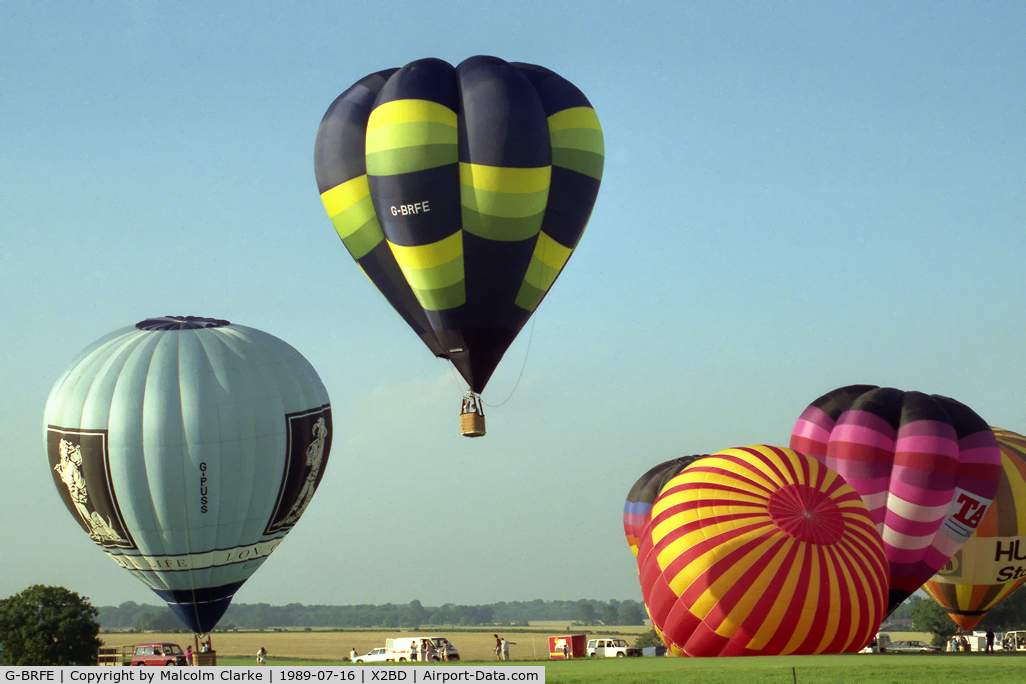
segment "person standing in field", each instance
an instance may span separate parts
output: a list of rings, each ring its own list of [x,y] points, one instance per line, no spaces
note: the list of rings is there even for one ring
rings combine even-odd
[[[260,647],[257,652],[256,656],[256,660],[257,664],[266,664],[266,656],[267,652],[264,647]]]
[[[358,654],[354,647],[353,647],[350,652],[350,662],[355,662],[356,659]]]
[[[511,642],[504,638],[501,641],[501,648],[502,660],[507,661],[509,660],[509,647],[516,644],[515,642]]]
[[[417,662],[418,658],[418,648],[416,640],[411,640],[411,661]]]
[[[494,652],[497,660],[501,660],[501,654],[502,640],[498,634],[493,634],[496,641],[495,642]]]

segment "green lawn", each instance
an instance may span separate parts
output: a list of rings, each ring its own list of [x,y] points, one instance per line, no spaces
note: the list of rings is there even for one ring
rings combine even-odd
[[[980,682],[1026,682],[1026,654],[975,654],[935,653],[937,654],[794,656],[691,659],[677,658],[583,659],[568,662],[556,661],[513,661],[512,665],[545,666],[547,683],[600,682],[627,683],[631,682],[648,683],[691,681],[703,684],[776,682],[781,683],[871,682],[877,684],[892,682],[927,682],[934,684],[965,681]],[[320,666],[349,664],[280,659],[274,658],[268,664],[282,666]],[[219,666],[252,666],[250,658],[219,659]],[[451,665],[492,666],[494,662],[468,662]]]

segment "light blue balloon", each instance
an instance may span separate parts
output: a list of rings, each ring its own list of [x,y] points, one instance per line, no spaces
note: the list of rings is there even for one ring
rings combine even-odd
[[[330,453],[332,425],[328,395],[315,370],[297,350],[270,334],[221,320],[189,317],[162,317],[112,332],[83,351],[54,385],[44,411],[45,443],[56,488],[77,522],[112,559],[155,591],[195,633],[209,633],[226,610],[234,594],[277,546],[305,510],[322,476]]]

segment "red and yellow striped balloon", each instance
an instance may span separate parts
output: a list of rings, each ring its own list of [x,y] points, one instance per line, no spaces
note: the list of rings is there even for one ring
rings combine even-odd
[[[715,656],[838,653],[859,651],[875,636],[887,606],[888,564],[880,537],[859,494],[835,472],[814,459],[789,449],[759,445],[725,450],[694,463],[667,483],[654,503],[640,541],[638,559],[642,593],[654,626],[674,655]]]
[[[956,624],[964,630],[971,632],[989,610],[1006,598],[1026,581],[1026,437],[1006,429],[992,428],[1001,451],[1002,473],[994,501],[973,534],[940,571],[923,585],[923,589],[942,606]]]

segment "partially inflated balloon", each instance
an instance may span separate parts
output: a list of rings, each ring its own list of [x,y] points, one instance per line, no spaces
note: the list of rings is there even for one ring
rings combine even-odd
[[[653,506],[638,549],[639,575],[644,600],[654,626],[674,655],[696,656],[770,655],[857,652],[874,637],[886,609],[887,563],[881,540],[860,497],[839,475],[816,460],[786,448],[753,446],[721,451],[691,465],[665,484]]]
[[[421,59],[401,68],[377,72],[358,81],[334,101],[321,121],[315,148],[315,172],[324,206],[348,252],[433,353],[451,360],[475,393],[480,393],[509,345],[557,278],[583,233],[598,192],[604,160],[603,138],[597,115],[582,91],[555,73],[541,67],[477,55],[454,67],[438,59]]]
[[[638,556],[638,542],[648,518],[648,514],[656,498],[664,485],[687,466],[704,456],[699,454],[671,459],[652,468],[639,478],[629,491],[625,503],[623,519],[625,535],[634,556]]]
[[[295,349],[272,335],[222,320],[188,317],[149,319],[107,335],[84,350],[53,387],[44,410],[45,444],[55,485],[68,510],[90,538],[116,562],[156,592],[194,633],[209,633],[226,610],[234,594],[291,530],[310,502],[324,472],[330,450],[332,425],[328,396],[314,369]]]
[[[1002,475],[994,501],[974,533],[937,574],[923,585],[923,589],[941,605],[957,625],[966,631],[971,631],[989,610],[1006,598],[1026,581],[1026,437],[1008,430],[992,428],[1001,450]]]
[[[843,387],[815,400],[799,417],[790,440],[791,448],[817,458],[841,474],[862,496],[883,539],[890,566],[889,612],[895,609],[946,563],[979,525],[996,492],[1001,471],[1000,453],[993,432],[982,418],[966,406],[950,398],[865,385]]]

